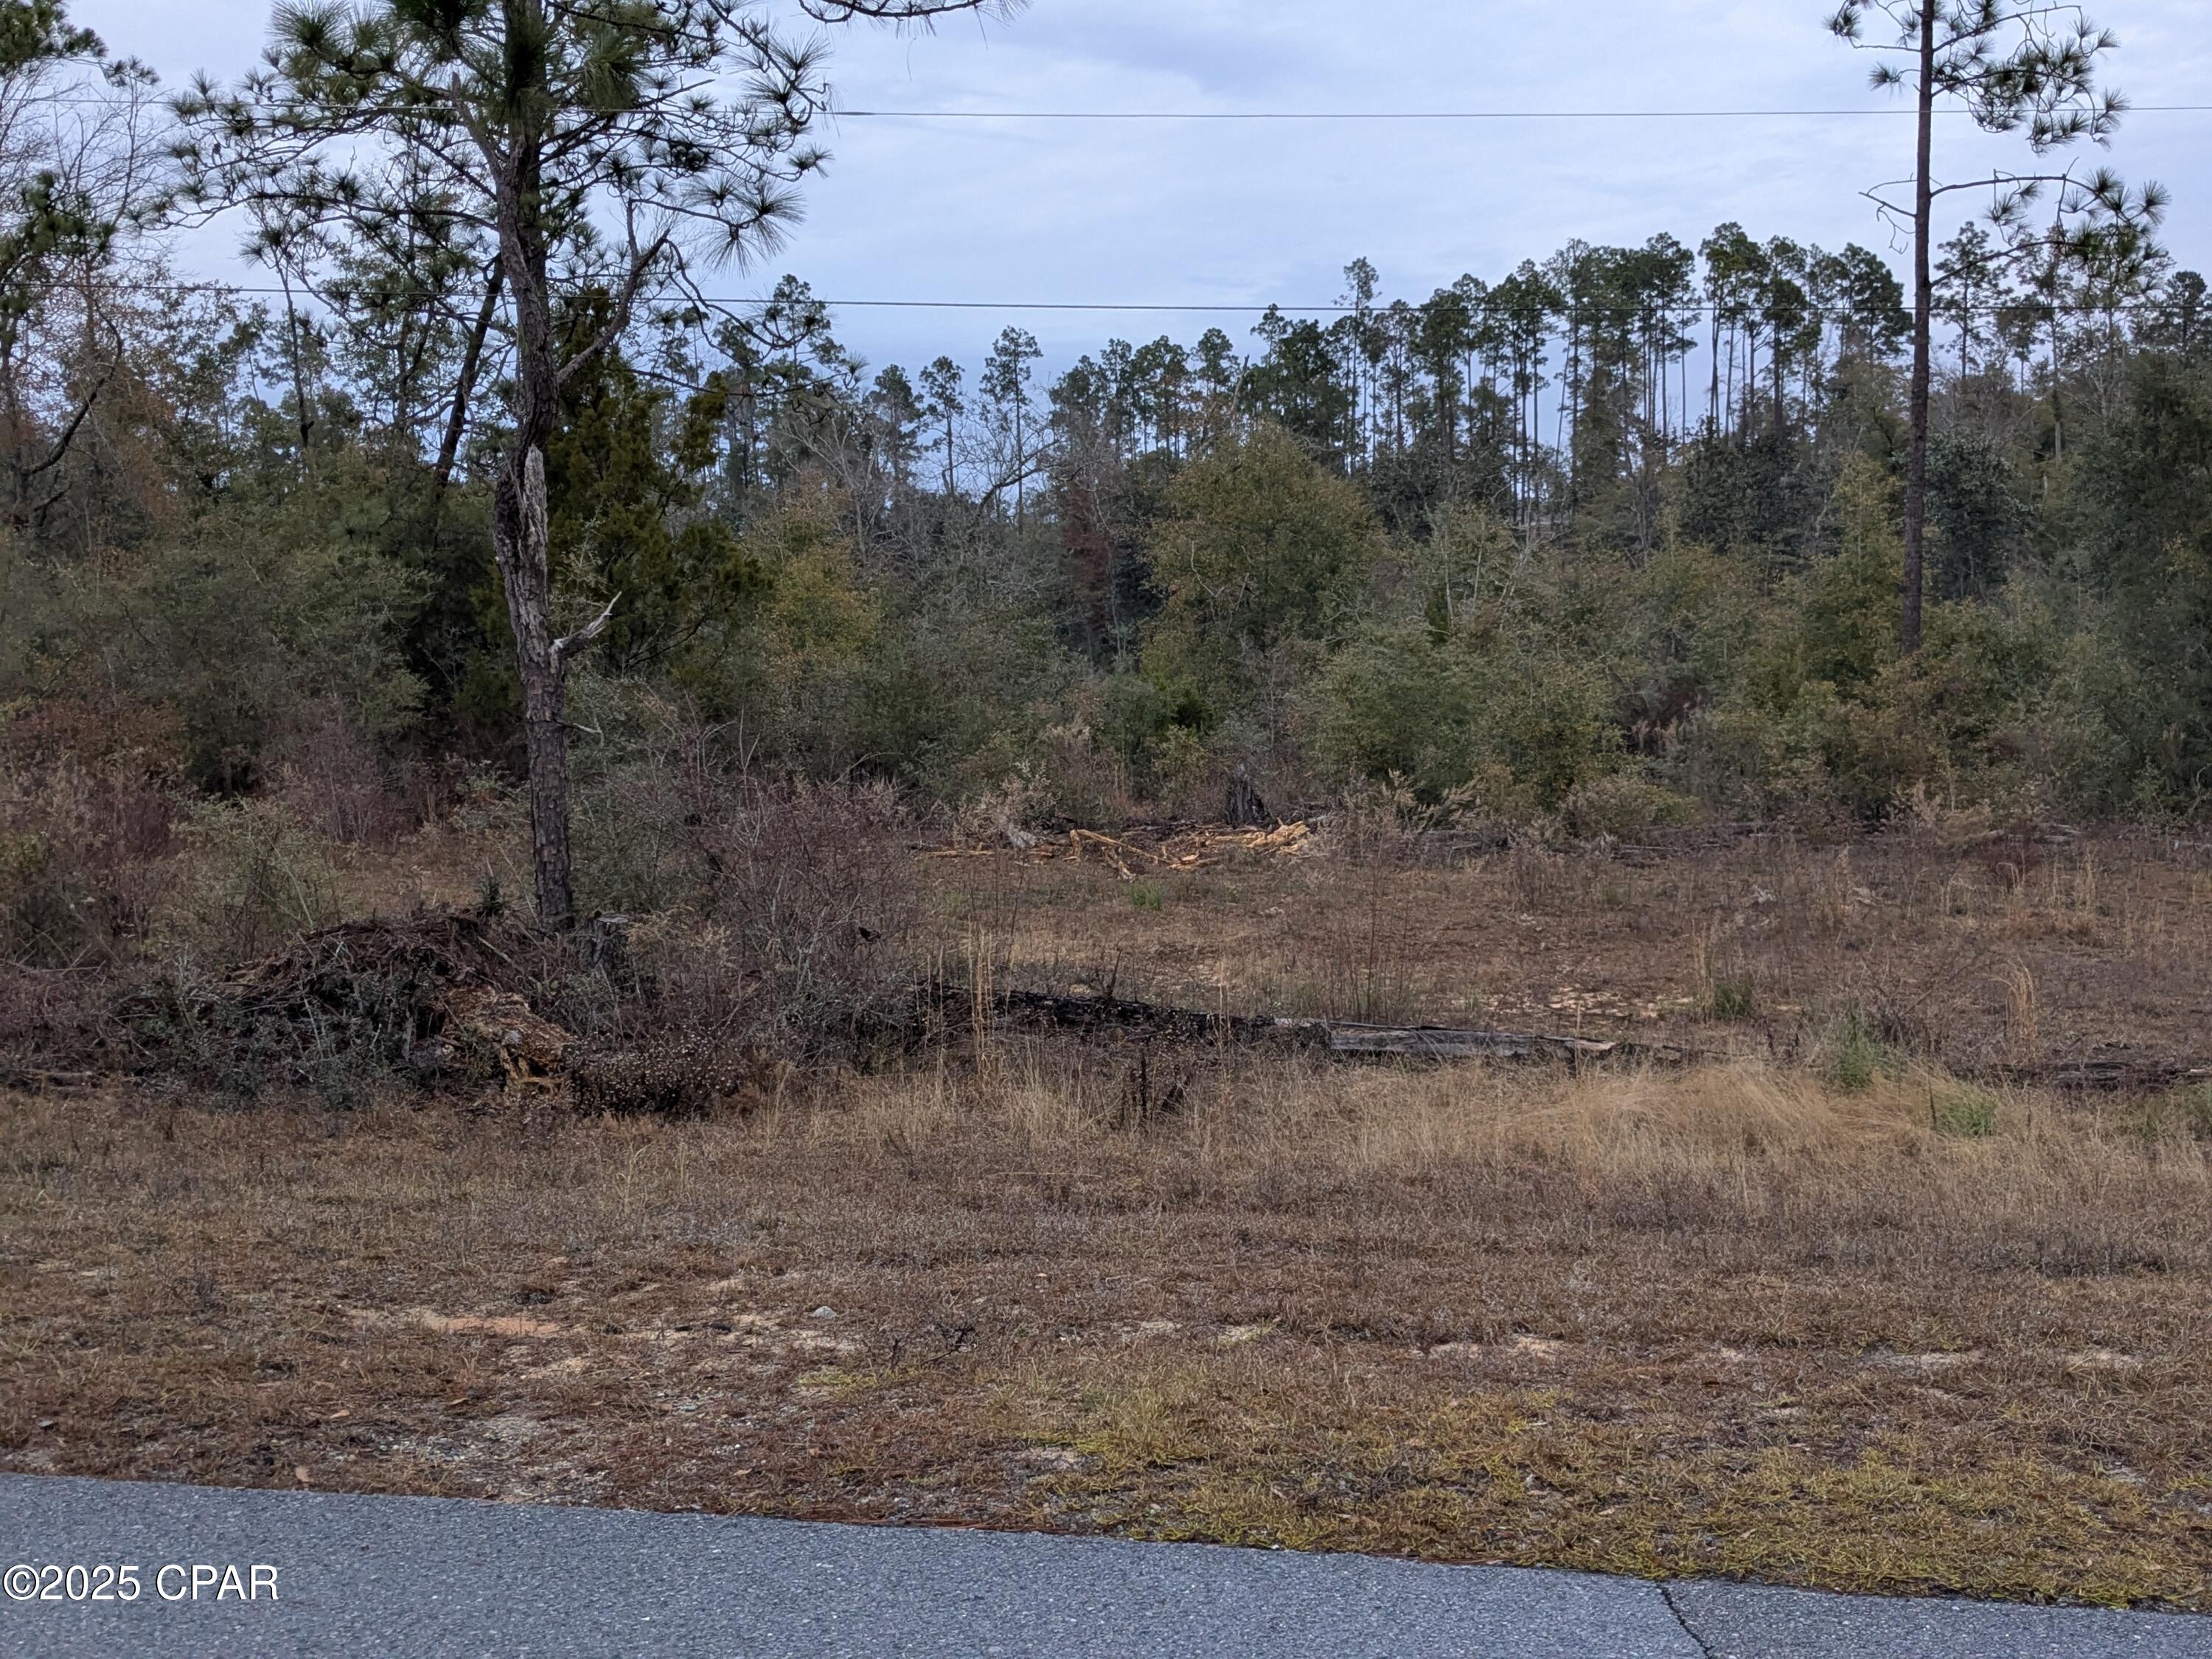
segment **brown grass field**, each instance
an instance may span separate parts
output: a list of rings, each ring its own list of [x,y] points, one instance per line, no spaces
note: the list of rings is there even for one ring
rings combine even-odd
[[[1664,1037],[1713,1057],[1677,1070],[1349,1065],[1301,1054],[992,1030],[872,1072],[803,1073],[754,1108],[682,1121],[386,1092],[368,1109],[267,1103],[248,1109],[118,1081],[82,1094],[0,1094],[0,1464],[16,1470],[1082,1531],[1888,1589],[2212,1609],[2212,1094],[2200,1079],[2085,1093],[2048,1080],[2080,1060],[2212,1065],[2212,856],[2146,837],[2008,846],[1926,833],[1816,846],[1784,836],[1654,853],[1509,851],[1435,868],[1411,857],[1232,856],[1192,872],[1015,855],[920,860],[939,949],[1035,988],[1092,988],[1213,1008]],[[388,902],[404,861],[362,875]]]

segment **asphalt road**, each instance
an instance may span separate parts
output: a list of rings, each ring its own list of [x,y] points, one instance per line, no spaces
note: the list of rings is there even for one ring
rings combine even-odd
[[[1656,1584],[1571,1573],[1418,1565],[1381,1559],[960,1531],[904,1530],[422,1499],[206,1489],[0,1474],[1,1655],[443,1655],[744,1654],[1465,1655],[1586,1659],[2212,1659],[2212,1619],[1834,1596],[1716,1583]],[[60,1601],[19,1600],[18,1564],[38,1568],[137,1565],[137,1599],[100,1603],[65,1599],[95,1579],[62,1580]]]

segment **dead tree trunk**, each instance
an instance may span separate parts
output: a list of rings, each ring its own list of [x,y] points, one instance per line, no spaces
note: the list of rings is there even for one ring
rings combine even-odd
[[[594,622],[574,636],[556,637],[552,634],[548,513],[543,453],[534,446],[501,468],[495,496],[494,520],[495,554],[505,589],[521,689],[528,773],[534,894],[539,923],[550,931],[567,931],[574,922],[570,830],[568,726],[565,716],[565,671],[569,658],[599,635],[611,620],[617,600],[611,599]]]
[[[566,930],[574,921],[569,828],[564,664],[551,630],[550,551],[543,454],[534,447],[502,467],[496,491],[494,525],[495,554],[505,590],[521,690],[528,777],[534,895],[539,923],[552,931]]]

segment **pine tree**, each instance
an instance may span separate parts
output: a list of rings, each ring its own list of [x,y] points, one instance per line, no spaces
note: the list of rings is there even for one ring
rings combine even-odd
[[[514,356],[511,432],[496,473],[492,538],[515,643],[529,769],[535,892],[540,924],[561,931],[574,923],[565,685],[568,663],[607,627],[615,602],[573,634],[556,635],[544,463],[568,384],[618,342],[641,301],[670,290],[700,303],[696,271],[770,246],[796,210],[798,189],[826,160],[810,131],[830,102],[819,43],[786,37],[762,0],[639,0],[604,9],[532,0],[310,0],[279,6],[264,67],[233,90],[201,82],[178,106],[189,133],[181,155],[189,198],[208,207],[255,204],[277,209],[287,253],[309,258],[335,246],[392,245],[394,227],[421,225],[425,243],[495,263]],[[801,0],[817,21],[909,21],[986,8],[987,0]],[[583,288],[603,288],[611,302],[604,327],[579,341],[561,328],[561,300]]]
[[[2009,234],[2014,256],[2028,259],[2039,247],[2054,253],[2086,228],[2154,222],[2163,208],[2164,196],[2154,187],[2131,196],[2117,177],[2103,168],[2084,175],[2044,160],[2085,138],[2107,144],[2126,106],[2118,94],[2096,88],[2097,60],[2118,46],[2118,37],[2091,24],[2081,7],[2045,0],[1848,0],[1828,21],[1832,33],[1859,49],[1886,55],[1871,76],[1875,87],[1909,88],[1916,100],[1917,152],[1913,173],[1902,186],[1881,186],[1869,192],[1885,216],[1909,231],[1912,246],[1913,357],[1909,389],[1905,545],[1900,640],[1909,655],[1921,642],[1936,283],[1933,258],[1936,207],[1941,199],[1962,191],[1994,191],[1993,220]],[[1935,114],[1946,103],[1964,109],[1984,132],[2024,132],[2041,169],[1938,183],[1935,170]],[[2030,221],[2030,210],[2049,197],[2053,217],[2046,232]],[[1869,41],[1866,25],[1875,16],[1892,25],[1891,39]],[[1909,200],[1892,192],[1909,187]]]

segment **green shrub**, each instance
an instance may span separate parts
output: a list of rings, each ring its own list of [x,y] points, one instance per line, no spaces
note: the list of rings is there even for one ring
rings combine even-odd
[[[1612,778],[1626,758],[1614,713],[1615,692],[1600,664],[1539,641],[1516,647],[1488,631],[1468,631],[1438,641],[1425,622],[1368,623],[1330,663],[1318,692],[1315,749],[1326,773],[1370,779],[1402,776],[1423,799],[1432,801],[1474,779],[1504,782],[1504,797],[1484,804],[1522,817],[1557,811],[1577,790]],[[1633,788],[1622,796],[1594,795],[1593,801],[1637,799]]]
[[[1263,422],[1238,441],[1224,443],[1189,465],[1168,490],[1167,511],[1154,526],[1151,550],[1154,574],[1166,599],[1146,631],[1147,672],[1162,685],[1189,687],[1218,720],[1267,694],[1266,666],[1285,645],[1341,638],[1382,548],[1380,532],[1370,505],[1356,485],[1326,471],[1286,430]]]
[[[1930,1096],[1930,1125],[1940,1133],[1960,1138],[1984,1139],[1996,1133],[2000,1106],[1996,1096],[1983,1089],[1963,1087]]]
[[[1881,1074],[1892,1065],[1892,1056],[1862,1015],[1855,1012],[1846,1016],[1833,1040],[1829,1072],[1835,1085],[1849,1092],[1861,1092],[1871,1087]]]
[[[1626,840],[1662,828],[1681,827],[1696,822],[1701,812],[1698,803],[1647,780],[1626,774],[1598,778],[1578,785],[1565,797],[1562,812],[1569,831],[1578,838]]]

